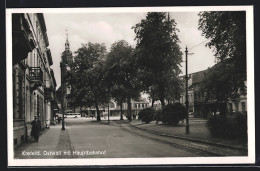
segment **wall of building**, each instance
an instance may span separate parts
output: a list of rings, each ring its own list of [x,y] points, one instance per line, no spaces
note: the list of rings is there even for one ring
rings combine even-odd
[[[219,113],[223,108],[227,113],[238,112],[243,112],[247,111],[247,97],[242,95],[238,98],[234,100],[230,100],[229,102],[217,102],[215,98],[213,97],[209,97],[209,99],[207,99],[207,95],[208,91],[203,89],[203,80],[206,74],[207,74],[207,70],[203,71],[197,73],[200,74],[199,79],[199,81],[195,80],[196,84],[193,84],[194,102],[194,112],[195,116],[200,117],[209,117],[210,115]]]
[[[13,99],[13,128],[14,126],[13,133],[13,140],[14,146],[18,145],[19,144],[24,141],[25,141],[26,134],[25,123],[25,79],[25,70],[22,63],[19,63],[14,66],[13,67],[13,94],[14,98]]]
[[[228,111],[229,113],[236,112],[247,112],[247,101],[246,97],[242,96],[240,97],[242,98],[240,98],[235,101],[229,101],[227,105],[228,105]]]
[[[50,100],[46,100],[45,88],[50,86],[55,89],[56,85],[54,85],[55,78],[52,78],[50,71],[51,70],[50,65],[51,65],[47,58],[48,45],[49,45],[44,18],[42,14],[38,13],[30,14],[22,14],[16,15],[16,22],[18,22],[17,17],[22,19],[23,25],[20,23],[16,23],[12,22],[12,24],[16,24],[15,27],[26,27],[27,33],[27,39],[28,37],[30,42],[22,42],[22,44],[33,44],[34,48],[26,51],[27,57],[13,65],[13,107],[14,111],[13,116],[13,128],[14,148],[22,142],[31,138],[31,122],[34,118],[35,115],[37,115],[41,121],[42,128],[50,124],[51,110],[51,105]],[[34,73],[30,71],[33,66],[43,73],[43,78],[41,81],[33,79],[32,74],[37,75],[37,72]],[[14,38],[16,42],[28,40],[22,37],[24,28],[20,29],[21,34]],[[13,48],[19,48],[19,46],[13,46]]]
[[[188,96],[189,108],[189,112],[194,112],[194,95],[193,90],[188,90]],[[179,101],[181,103],[184,105],[186,105],[186,94],[184,93],[182,93]]]

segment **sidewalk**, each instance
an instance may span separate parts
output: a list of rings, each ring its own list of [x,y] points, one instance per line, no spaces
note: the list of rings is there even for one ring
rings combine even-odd
[[[55,126],[50,126],[50,128],[45,130],[41,132],[41,135],[38,143],[35,142],[30,140],[20,145],[16,148],[14,150],[14,158],[21,159],[35,159],[40,158],[38,159],[51,158],[57,158],[61,156],[58,154],[54,154],[54,152],[58,152],[61,150],[69,150],[70,147],[69,147],[67,143],[63,143],[68,141],[67,140],[67,136],[66,135],[68,134],[67,130],[61,130],[61,124],[59,124]]]
[[[247,142],[242,142],[241,140],[231,139],[226,139],[216,138],[211,136],[210,132],[206,126],[206,120],[201,118],[195,118],[191,117],[189,121],[189,129],[190,133],[186,135],[186,129],[185,120],[184,123],[179,122],[179,125],[175,126],[167,125],[160,123],[156,124],[155,120],[148,124],[140,122],[142,121],[140,120],[134,120],[129,124],[137,128],[142,129],[149,132],[158,134],[160,135],[169,136],[192,140],[197,141],[201,141],[206,143],[223,145],[224,146],[229,146],[234,148],[238,148],[247,149]]]

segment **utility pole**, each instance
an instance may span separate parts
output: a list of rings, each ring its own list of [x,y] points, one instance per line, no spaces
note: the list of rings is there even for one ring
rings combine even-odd
[[[66,84],[62,81],[64,81],[64,74],[65,66],[63,62],[60,63],[61,71],[61,89],[62,93],[61,91],[62,95],[62,103],[61,101],[62,105],[61,103],[62,113],[62,130],[65,130],[64,117],[65,112],[64,99],[64,92],[65,94],[64,89],[64,84]]]
[[[109,113],[110,115],[109,106],[109,102],[108,105],[108,123],[110,122]]]
[[[189,128],[189,108],[188,93],[188,49],[186,45],[185,55],[186,53],[186,113],[187,111],[186,116],[186,134],[189,134],[190,133]]]

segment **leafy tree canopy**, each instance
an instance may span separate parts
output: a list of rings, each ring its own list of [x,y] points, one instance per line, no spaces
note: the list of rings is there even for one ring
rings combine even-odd
[[[134,50],[126,41],[122,40],[118,41],[111,45],[111,50],[107,57],[106,63],[108,70],[108,72],[107,72],[110,85],[115,100],[119,102],[127,97],[132,97],[132,98],[136,97],[138,93],[137,86],[137,78],[136,80],[137,74],[135,64],[134,54]]]
[[[140,95],[140,84],[138,78],[138,70],[136,64],[135,56],[135,52],[133,48],[125,41],[121,40],[116,42],[111,46],[111,50],[107,57],[106,62],[108,85],[110,88],[110,92],[112,97],[113,97],[121,106],[123,101],[128,101],[128,110],[129,116],[131,112],[130,103],[130,99],[134,99],[139,97]]]
[[[180,72],[180,65],[182,61],[182,53],[180,50],[178,35],[177,34],[178,30],[176,26],[176,22],[168,17],[167,17],[166,13],[160,12],[149,12],[144,20],[137,24],[133,27],[136,34],[137,44],[136,48],[137,56],[137,62],[139,66],[140,73],[144,73],[143,75],[142,82],[145,87],[147,92],[154,98],[159,98],[163,106],[165,98],[168,94],[169,86],[172,86],[172,79],[176,79]],[[178,92],[180,90],[174,89]]]
[[[109,95],[105,80],[105,69],[104,62],[106,55],[106,48],[104,44],[92,43],[82,44],[82,47],[78,49],[75,53],[75,58],[71,65],[71,69],[67,77],[68,83],[72,88],[71,94],[72,102],[73,107],[82,106],[90,106],[88,107],[95,106],[97,109],[97,120],[100,120],[99,112],[98,107],[100,104],[107,103],[109,98]]]
[[[234,98],[246,93],[246,87],[245,83],[246,79],[246,17],[244,11],[236,11],[226,12],[199,12],[199,29],[202,30],[202,35],[211,40],[205,45],[212,49],[214,53],[217,60],[218,64],[211,68],[209,73],[207,75],[205,83],[205,88],[212,91],[209,94],[213,95],[219,101],[227,100],[229,98]]]

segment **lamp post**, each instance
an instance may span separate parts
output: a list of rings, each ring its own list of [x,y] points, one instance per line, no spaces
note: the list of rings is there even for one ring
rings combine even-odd
[[[64,82],[64,76],[65,64],[64,66],[63,62],[60,63],[61,71],[61,86],[62,100],[61,104],[62,112],[62,130],[65,130],[64,116],[65,112],[64,99],[64,92],[65,94],[64,89],[64,85],[63,80]]]
[[[189,108],[188,93],[188,50],[186,45],[185,55],[186,53],[186,113],[187,111],[186,118],[186,134],[189,134],[190,133],[189,128]]]
[[[108,105],[108,123],[110,122],[109,113],[110,115],[109,106],[109,102]]]

